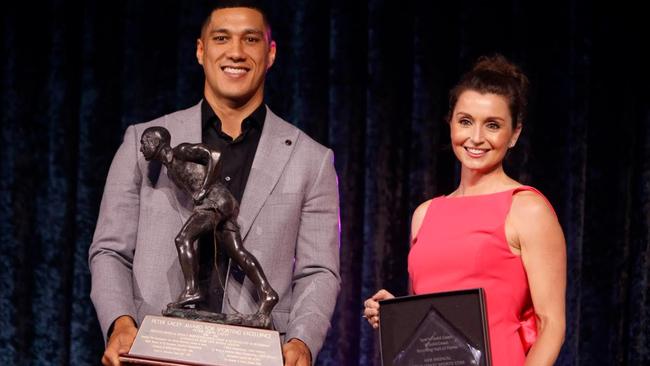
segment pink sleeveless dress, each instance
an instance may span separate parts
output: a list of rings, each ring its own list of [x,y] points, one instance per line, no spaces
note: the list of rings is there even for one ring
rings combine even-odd
[[[408,268],[414,294],[420,294],[478,288],[485,290],[493,366],[524,365],[526,353],[536,338],[536,327],[526,272],[520,257],[511,252],[505,236],[505,219],[510,209],[513,195],[521,191],[532,191],[542,195],[535,189],[527,186],[491,194],[450,198],[442,196],[432,200],[411,248],[408,258]]]

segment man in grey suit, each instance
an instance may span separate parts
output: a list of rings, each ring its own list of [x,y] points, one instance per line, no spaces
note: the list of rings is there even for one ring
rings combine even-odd
[[[245,248],[257,258],[271,285],[279,295],[279,302],[272,310],[272,322],[285,342],[282,348],[286,366],[306,366],[315,360],[327,333],[340,286],[338,200],[337,184],[332,151],[318,144],[296,128],[282,120],[263,104],[264,77],[275,59],[276,47],[264,11],[247,1],[228,1],[216,6],[204,23],[195,53],[205,72],[204,99],[193,107],[167,115],[149,122],[130,126],[110,167],[93,242],[89,251],[89,261],[92,277],[91,295],[107,344],[102,361],[104,365],[119,365],[118,354],[127,352],[134,339],[137,327],[146,314],[158,314],[182,292],[185,284],[173,239],[192,212],[193,199],[170,181],[162,166],[147,162],[139,152],[142,132],[148,127],[161,126],[169,130],[173,145],[182,142],[216,144],[223,152],[222,181],[240,202],[238,223]],[[258,306],[255,288],[249,279],[238,275],[236,266],[231,266],[228,272],[221,312],[254,313]]]

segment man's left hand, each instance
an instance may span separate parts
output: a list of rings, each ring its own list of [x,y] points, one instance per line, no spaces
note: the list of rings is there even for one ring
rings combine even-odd
[[[311,366],[311,353],[309,349],[305,343],[300,340],[296,338],[293,338],[286,343],[282,346],[282,350],[284,359],[284,366]]]

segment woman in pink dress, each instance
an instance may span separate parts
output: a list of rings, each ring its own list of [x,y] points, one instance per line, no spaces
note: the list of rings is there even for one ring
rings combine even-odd
[[[415,210],[412,220],[411,248],[408,263],[411,292],[415,294],[482,288],[485,293],[493,365],[553,365],[558,355],[565,336],[566,250],[563,233],[553,209],[544,196],[534,188],[523,185],[508,176],[503,169],[503,161],[509,149],[515,146],[522,129],[526,106],[527,78],[517,67],[501,55],[482,57],[450,92],[449,126],[453,151],[462,166],[460,183],[453,193],[426,201]],[[364,302],[364,316],[374,328],[378,327],[380,314],[378,301],[394,297],[383,289]]]

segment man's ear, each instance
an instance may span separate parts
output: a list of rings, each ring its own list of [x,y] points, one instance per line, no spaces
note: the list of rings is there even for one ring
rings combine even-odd
[[[270,41],[268,55],[267,54],[268,59],[267,70],[273,65],[276,57],[276,42],[273,40]]]
[[[203,43],[201,39],[202,38],[198,38],[196,42],[196,54],[197,60],[200,65],[203,65],[203,58],[204,50]]]

